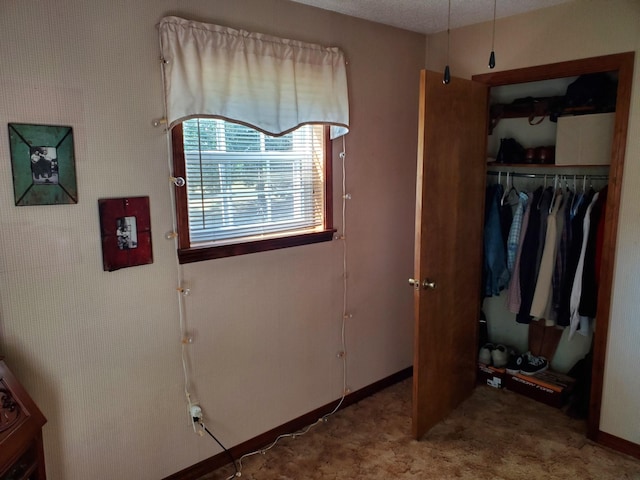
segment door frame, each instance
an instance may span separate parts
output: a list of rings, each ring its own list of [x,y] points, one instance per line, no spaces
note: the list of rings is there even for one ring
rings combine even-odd
[[[594,335],[592,373],[589,412],[587,423],[587,438],[620,450],[620,440],[600,430],[600,422],[607,340],[609,330],[612,293],[622,183],[634,66],[634,52],[621,53],[498,72],[494,72],[472,76],[472,80],[486,84],[489,88],[498,86],[568,77],[600,72],[617,72],[618,76],[617,96],[607,199],[607,217],[605,223],[600,279],[598,293],[597,322],[597,335]],[[634,448],[631,443],[628,448]]]

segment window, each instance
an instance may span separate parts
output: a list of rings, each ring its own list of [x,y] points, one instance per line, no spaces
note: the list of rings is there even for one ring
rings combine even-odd
[[[244,125],[211,118],[192,118],[174,127],[172,132],[174,164],[174,175],[185,178],[186,186],[176,188],[176,203],[179,231],[179,260],[183,263],[255,252],[330,240],[333,234],[331,204],[331,164],[327,127],[320,125],[305,125],[285,135],[273,137]]]

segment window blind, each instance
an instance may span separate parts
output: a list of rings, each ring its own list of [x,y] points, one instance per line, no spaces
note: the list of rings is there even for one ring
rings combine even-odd
[[[246,126],[215,119],[200,118],[183,121],[184,152],[185,156],[190,240],[192,245],[246,241],[296,232],[317,231],[323,228],[324,199],[323,172],[323,128],[319,125],[306,125],[283,136],[273,137]]]

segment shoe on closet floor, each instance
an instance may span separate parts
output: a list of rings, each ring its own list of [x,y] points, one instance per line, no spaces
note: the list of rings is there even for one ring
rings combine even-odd
[[[492,343],[487,343],[480,348],[478,358],[479,363],[487,365],[492,365],[492,352],[495,347]]]
[[[510,358],[506,366],[506,372],[512,375],[516,375],[516,374],[520,373],[522,368],[526,362],[526,355],[522,355],[514,354]]]
[[[531,376],[544,371],[549,367],[548,361],[544,357],[532,355],[530,352],[527,352],[523,365],[520,370],[520,373]]]
[[[495,347],[491,352],[491,357],[493,365],[498,368],[504,368],[508,363],[510,354],[508,348],[504,345],[499,344],[495,346]]]

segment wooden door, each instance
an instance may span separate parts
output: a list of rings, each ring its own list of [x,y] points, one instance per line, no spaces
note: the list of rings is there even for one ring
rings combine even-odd
[[[486,155],[488,91],[486,85],[453,77],[449,85],[442,84],[442,73],[421,71],[420,91],[414,275],[414,307],[415,315],[413,403],[413,436],[418,439],[472,393],[476,377],[477,345],[477,328],[481,304],[480,296]]]

